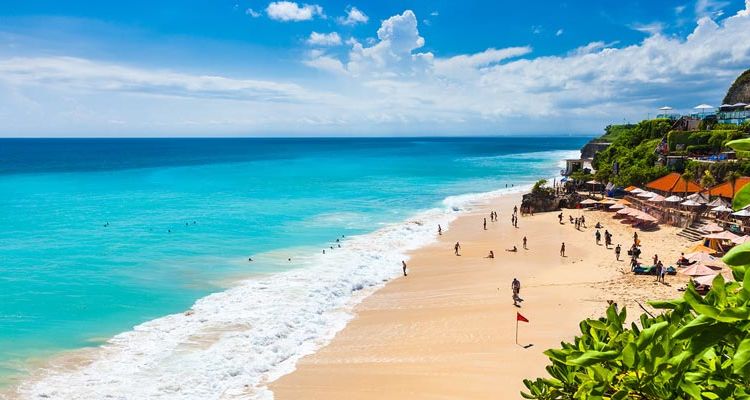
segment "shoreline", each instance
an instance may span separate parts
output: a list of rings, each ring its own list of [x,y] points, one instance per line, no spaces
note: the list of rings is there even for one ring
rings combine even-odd
[[[68,350],[55,354],[48,358],[29,360],[29,371],[15,376],[11,383],[0,390],[0,398],[9,399],[25,398],[33,393],[38,393],[33,388],[39,383],[47,379],[78,372],[87,368],[95,368],[94,364],[112,356],[113,348],[120,344],[122,337],[141,330],[153,323],[162,320],[189,315],[198,303],[207,298],[234,289],[230,288],[225,291],[212,294],[198,300],[192,308],[183,313],[173,314],[151,320],[137,326],[130,330],[106,339],[105,343],[100,346]],[[352,238],[362,238],[377,234],[383,230],[398,226],[407,226],[413,223],[421,224],[420,220],[435,212],[448,216],[449,220],[442,222],[445,227],[457,217],[466,212],[465,208],[469,208],[485,202],[489,199],[511,193],[518,195],[529,188],[531,184],[503,188],[489,192],[469,193],[446,197],[442,202],[443,206],[418,212],[411,217],[396,223],[391,223],[375,231],[357,236]],[[329,342],[333,335],[341,330],[354,316],[351,310],[384,284],[397,276],[398,268],[394,268],[388,278],[380,279],[380,283],[354,290],[355,294],[349,298],[348,305],[329,311],[339,316],[338,323],[329,325],[329,334],[323,335],[312,343],[313,348],[309,348],[299,355],[303,356],[311,354]],[[284,370],[267,376],[256,387],[260,390],[257,394],[262,394],[266,382],[270,382],[294,370],[294,363],[284,362],[288,366],[279,367]],[[222,335],[233,333],[231,329],[218,329],[207,342],[219,341]],[[414,248],[418,248],[434,240],[437,235],[430,226],[427,243],[422,236],[422,242]],[[248,279],[241,279],[236,282],[237,287],[247,283]],[[409,241],[411,237],[404,233],[401,238]],[[296,361],[296,356],[288,361]],[[309,347],[311,343],[307,343],[305,347]],[[207,341],[203,338],[198,341]],[[203,345],[209,346],[210,342]]]
[[[555,212],[519,217],[519,228],[511,228],[509,220],[513,205],[520,205],[520,194],[494,196],[487,204],[459,216],[436,242],[411,252],[408,264],[409,276],[393,279],[354,308],[355,318],[324,347],[300,360],[294,371],[268,384],[277,399],[308,399],[389,398],[402,399],[467,398],[520,398],[522,379],[546,376],[547,358],[541,352],[577,335],[579,320],[601,316],[609,299],[628,308],[628,319],[633,320],[642,313],[639,305],[651,300],[677,297],[677,289],[686,279],[680,276],[668,278],[668,285],[655,284],[650,277],[631,275],[625,254],[616,262],[612,249],[606,250],[594,243],[592,226],[599,220],[614,236],[614,244],[628,245],[634,229],[619,223],[604,211],[563,210],[564,215],[585,215],[590,228],[577,232],[569,223],[558,224]],[[643,241],[644,259],[656,253],[670,264],[690,242],[675,235],[677,228],[663,226],[656,232],[638,232]],[[513,307],[510,297],[510,281],[517,276],[522,282],[521,297],[526,300],[519,309]],[[534,345],[526,349],[514,343],[515,310],[532,322],[520,325],[519,342]],[[482,231],[481,221],[492,209],[499,212],[499,222],[488,223],[488,231]],[[452,256],[452,245],[456,240],[462,243],[462,257]],[[558,253],[561,241],[566,242],[568,256],[562,259]],[[529,250],[523,250],[519,240],[524,235],[529,237]],[[503,249],[516,244],[519,253],[509,253]],[[491,248],[496,259],[483,258]]]

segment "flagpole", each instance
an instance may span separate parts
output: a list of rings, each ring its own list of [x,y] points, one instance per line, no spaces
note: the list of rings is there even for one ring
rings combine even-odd
[[[515,339],[515,343],[518,344],[518,339],[517,341],[518,333],[518,317],[516,320],[516,324]]]

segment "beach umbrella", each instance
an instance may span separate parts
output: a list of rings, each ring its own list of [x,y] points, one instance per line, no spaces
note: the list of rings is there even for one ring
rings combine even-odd
[[[599,201],[597,202],[600,204],[609,205],[616,204],[617,202],[617,201],[613,199],[606,198]]]
[[[620,210],[625,208],[626,206],[622,204],[616,204],[609,206],[608,209],[613,210]]]
[[[743,244],[749,241],[750,241],[750,235],[745,235],[731,240],[731,241],[736,244]]]
[[[675,195],[673,195],[664,199],[665,202],[673,203],[677,203],[683,201],[683,198],[680,197]]]
[[[720,232],[724,231],[724,228],[720,226],[716,223],[712,222],[708,224],[699,229],[703,231],[704,232],[709,233]]]
[[[624,208],[619,210],[616,214],[623,215],[627,215],[631,212],[635,210],[632,209],[627,207]]]
[[[665,198],[662,196],[657,194],[647,199],[647,201],[652,202],[661,202],[665,201]]]
[[[708,203],[707,202],[707,206],[712,207],[724,206],[728,206],[729,204],[721,198],[717,198]]]
[[[725,206],[719,206],[711,209],[712,212],[732,212],[733,210],[732,208]]]
[[[589,205],[598,204],[598,201],[591,199],[586,199],[582,201],[579,203],[582,205]]]
[[[645,191],[636,195],[638,196],[636,197],[643,198],[649,198],[654,196],[657,194],[650,192]]]
[[[730,282],[735,281],[731,270],[727,269],[722,269],[719,274],[715,274],[699,276],[693,278],[694,282],[701,285],[711,285],[715,277],[720,274],[724,279],[725,282]]]
[[[702,236],[707,239],[722,240],[733,240],[738,238],[739,236],[732,233],[733,232],[725,231],[721,231],[723,232],[713,233],[712,233],[704,235]]]
[[[685,255],[685,258],[692,262],[709,266],[716,266],[718,267],[724,265],[724,264],[720,259],[709,254],[704,252],[698,252],[690,253]]]
[[[721,269],[720,267],[713,267],[701,264],[695,264],[682,269],[678,271],[684,275],[693,276],[697,276],[714,275],[718,273]]]
[[[662,106],[664,107],[660,107],[659,110],[664,111],[669,111],[673,110],[673,108],[668,106]]]
[[[750,105],[748,105],[744,107],[747,109],[750,109]]]
[[[687,200],[692,200],[700,204],[705,204],[709,202],[710,200],[708,197],[700,193],[695,193],[686,197]]]
[[[741,217],[746,217],[750,216],[750,210],[746,209],[742,209],[742,210],[735,212],[731,214],[732,216]]]
[[[650,215],[642,212],[637,213],[639,214],[634,215],[635,218],[642,221],[649,222],[657,222],[657,219]]]
[[[685,253],[690,254],[698,252],[702,252],[710,254],[715,254],[716,252],[715,250],[703,245],[704,244],[697,244],[695,245],[690,247],[685,250]]]
[[[701,205],[701,204],[693,200],[687,200],[679,204],[681,205],[691,207],[696,207]]]
[[[748,105],[748,104],[741,102],[737,103],[736,103],[731,106],[733,107],[744,107]]]
[[[630,191],[631,194],[637,194],[635,195],[645,192],[643,189],[637,187],[631,190]]]
[[[706,104],[701,104],[693,108],[696,109],[700,110],[701,114],[701,116],[704,116],[705,114],[705,110],[711,109],[715,108],[713,106]]]

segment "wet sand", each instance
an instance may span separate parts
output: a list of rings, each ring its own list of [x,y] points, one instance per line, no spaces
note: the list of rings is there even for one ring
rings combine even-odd
[[[580,319],[601,316],[610,299],[627,308],[631,319],[642,313],[637,303],[678,296],[677,288],[687,282],[684,277],[667,277],[667,285],[656,283],[653,276],[632,276],[627,259],[627,250],[632,242],[633,229],[612,218],[613,212],[564,210],[564,224],[559,224],[556,212],[519,217],[519,228],[511,227],[512,206],[520,204],[520,195],[507,195],[462,216],[446,229],[438,242],[414,252],[408,262],[409,277],[396,278],[355,308],[356,318],[325,347],[300,361],[295,371],[270,384],[276,399],[499,399],[520,398],[524,378],[543,377],[548,360],[541,352],[575,336]],[[643,244],[642,260],[648,265],[655,252],[670,266],[690,243],[675,234],[679,229],[666,226],[655,232],[638,232]],[[593,227],[599,220],[614,235],[613,242],[623,246],[621,261],[615,261],[614,250],[595,243]],[[515,277],[521,281],[522,306],[518,309],[512,302],[511,281]],[[578,231],[567,220],[570,215],[585,215],[589,228]],[[529,319],[530,323],[519,323],[518,345],[515,341],[516,311]],[[491,209],[499,213],[499,222],[488,222]],[[461,256],[453,255],[453,243],[461,242]],[[566,242],[566,258],[559,255],[561,242]],[[522,248],[522,236],[528,237],[528,251]],[[489,229],[482,230],[482,221],[487,216]],[[496,259],[484,258],[493,249]],[[518,253],[504,251],[517,245]]]

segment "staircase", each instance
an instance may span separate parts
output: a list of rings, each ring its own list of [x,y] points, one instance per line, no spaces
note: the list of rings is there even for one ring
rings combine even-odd
[[[702,240],[702,236],[706,234],[701,230],[707,223],[701,220],[696,220],[698,221],[693,222],[690,226],[681,231],[677,233],[677,235],[688,239],[691,241],[697,241]]]

